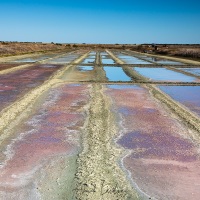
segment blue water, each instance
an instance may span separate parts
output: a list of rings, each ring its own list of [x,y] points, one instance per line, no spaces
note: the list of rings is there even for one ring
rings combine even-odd
[[[180,62],[168,60],[155,57],[146,56],[145,59],[146,59],[153,62],[160,64],[173,65],[183,65],[185,64]]]
[[[192,73],[192,74],[200,76],[200,68],[183,68],[180,70],[184,70],[183,71]]]
[[[118,58],[122,60],[128,64],[151,64],[151,63],[137,58],[135,57],[121,54],[116,56],[118,57]]]
[[[100,57],[103,59],[110,59],[112,58],[108,55],[104,55]]]
[[[193,82],[197,79],[180,73],[169,70],[165,68],[143,68],[135,67],[134,69],[143,76],[150,78],[151,80],[160,81],[164,81],[181,82]]]
[[[91,64],[95,63],[95,59],[93,58],[87,58],[81,63],[84,64]]]
[[[95,53],[97,52],[93,51],[92,52],[91,51],[89,55],[94,56],[97,54]]]
[[[114,60],[112,59],[102,59],[102,63],[105,64],[116,64]]]
[[[92,66],[80,66],[79,65],[78,70],[83,71],[91,71],[95,68]]]
[[[79,55],[67,55],[65,56],[64,56],[50,60],[49,59],[48,63],[68,63],[73,61],[79,57]]]
[[[187,107],[191,110],[199,115],[200,115],[200,86],[159,86],[159,87],[162,91],[166,93],[170,96],[177,101],[181,103]]]
[[[124,72],[121,67],[104,67],[105,72],[106,70],[106,75],[110,82],[111,81],[131,81],[131,78],[127,76]]]
[[[140,59],[136,57],[120,53],[115,53],[115,54],[118,58],[122,60],[128,64],[151,64],[151,63]]]
[[[121,89],[119,90],[124,89],[141,89],[139,90],[144,89],[136,85],[107,85],[108,88],[113,89]]]
[[[105,56],[109,54],[106,52],[101,52],[100,54],[101,56]]]

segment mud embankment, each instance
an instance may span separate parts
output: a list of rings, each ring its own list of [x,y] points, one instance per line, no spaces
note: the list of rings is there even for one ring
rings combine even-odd
[[[133,191],[132,187],[128,184],[124,174],[120,169],[117,164],[117,160],[121,153],[121,150],[116,148],[113,144],[112,140],[116,133],[116,128],[114,122],[114,117],[111,112],[109,102],[107,98],[103,93],[103,87],[99,84],[93,84],[91,94],[91,99],[88,114],[89,118],[86,124],[84,132],[83,143],[83,150],[78,159],[78,169],[76,175],[76,199],[86,200],[103,199],[115,200],[118,199],[138,199],[137,194]]]
[[[95,65],[97,65],[97,66],[101,65],[101,59],[100,52],[97,52],[96,54]]]

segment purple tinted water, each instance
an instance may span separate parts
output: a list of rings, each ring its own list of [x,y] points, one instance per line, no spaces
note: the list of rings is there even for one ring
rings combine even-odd
[[[128,149],[136,150],[135,151],[135,153],[131,155],[134,158],[147,158],[157,156],[165,159],[169,158],[174,159],[172,158],[177,159],[181,161],[192,161],[196,159],[196,155],[191,156],[190,151],[192,150],[193,146],[189,141],[185,139],[181,139],[180,137],[176,137],[166,132],[160,131],[152,133],[149,134],[138,131],[134,131],[126,134],[118,141],[119,144]],[[176,149],[176,151],[173,150]]]
[[[177,101],[178,101],[183,104],[191,110],[200,115],[200,86],[159,86],[159,88],[170,96]]]

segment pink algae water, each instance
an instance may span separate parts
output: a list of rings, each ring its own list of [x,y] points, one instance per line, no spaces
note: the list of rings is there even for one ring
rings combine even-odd
[[[9,73],[4,75],[0,75],[0,100],[1,104],[0,107],[0,111],[11,103],[15,101],[23,95],[32,89],[33,89],[40,85],[46,80],[55,72],[60,68],[63,66],[57,65],[49,65],[45,64],[47,65],[38,65],[30,67],[26,68],[28,69],[19,70],[15,72]]]
[[[1,158],[4,153],[5,160],[1,160],[0,183],[0,191],[8,192],[11,191],[19,191],[21,187],[26,187],[31,184],[33,184],[36,177],[36,173],[42,168],[44,164],[51,161],[61,155],[66,156],[76,154],[79,150],[80,146],[79,142],[80,130],[84,123],[85,116],[84,107],[87,104],[89,96],[89,89],[87,85],[72,85],[68,84],[57,87],[51,90],[48,96],[42,104],[36,109],[34,114],[27,119],[19,130],[14,132],[15,137],[7,141],[8,142],[7,149],[1,153]]]
[[[200,184],[200,179],[199,168],[200,164],[198,150],[193,142],[187,137],[188,131],[173,118],[172,118],[162,106],[156,102],[146,89],[136,86],[120,86],[112,85],[108,87],[106,94],[110,96],[113,103],[113,109],[117,116],[122,120],[117,124],[121,124],[121,136],[117,142],[120,146],[131,151],[122,161],[124,166],[131,174],[132,181],[137,185],[140,190],[151,198],[162,199],[194,199],[198,200],[200,197],[200,192],[198,188]]]

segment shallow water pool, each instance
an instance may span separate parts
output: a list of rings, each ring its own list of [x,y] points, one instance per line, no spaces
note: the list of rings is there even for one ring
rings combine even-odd
[[[128,64],[152,64],[149,62],[145,61],[133,56],[130,56],[122,54],[116,54],[117,57],[122,60]]]
[[[163,64],[170,65],[183,65],[185,64],[180,62],[169,60],[163,59],[155,57],[145,56],[143,58],[152,62],[154,62],[158,64],[162,64],[165,65]]]
[[[111,81],[131,81],[131,78],[126,75],[122,69],[123,68],[117,67],[103,67],[106,72],[106,75],[110,82]]]
[[[84,64],[91,64],[95,63],[95,58],[87,58],[81,63]]]
[[[136,71],[143,76],[150,78],[151,80],[160,81],[178,82],[193,82],[197,79],[180,73],[169,70],[165,68],[144,68],[134,67],[135,71]]]
[[[195,75],[200,76],[200,68],[181,68],[182,71],[183,69],[183,71],[191,73]]]
[[[85,71],[83,72],[87,71],[91,71],[95,68],[92,66],[78,66],[78,70],[81,71]]]
[[[112,59],[102,59],[102,63],[105,64],[116,64],[114,60]]]
[[[159,86],[159,87],[162,91],[166,93],[170,96],[177,101],[181,103],[200,116],[200,86]]]

